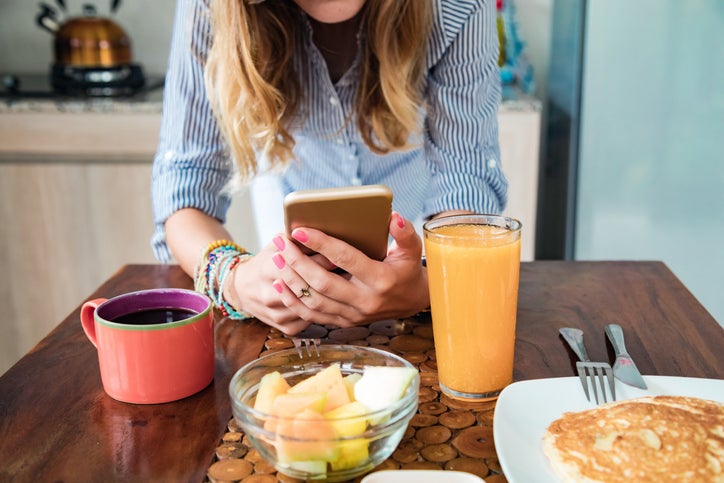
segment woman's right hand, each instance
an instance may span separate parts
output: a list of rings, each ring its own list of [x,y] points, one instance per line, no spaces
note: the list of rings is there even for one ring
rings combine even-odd
[[[280,250],[280,244],[293,242],[278,235],[273,241],[258,253],[235,267],[231,283],[225,292],[227,300],[238,310],[242,311],[279,330],[287,335],[292,336],[308,327],[312,323],[302,319],[295,313],[286,307],[273,287],[273,282],[279,278],[279,272],[272,257]],[[328,270],[336,268],[324,257],[318,254],[310,256],[318,264]]]
[[[271,257],[278,252],[278,247],[272,242],[257,254],[245,260],[234,268],[232,275],[225,284],[224,291],[225,298],[236,309],[247,313],[289,335],[295,334],[307,327],[312,322],[304,321],[284,306],[272,284],[278,277],[278,272]],[[193,277],[200,253],[212,241],[225,239],[230,240],[231,236],[220,221],[198,210],[191,208],[185,208],[176,212],[167,219],[165,226],[168,244],[174,256],[186,273]],[[322,255],[313,255],[313,259],[322,266],[334,268]],[[291,243],[291,241],[275,236],[276,243]]]

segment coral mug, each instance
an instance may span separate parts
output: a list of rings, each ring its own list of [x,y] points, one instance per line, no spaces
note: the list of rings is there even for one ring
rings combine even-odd
[[[152,289],[124,294],[110,299],[96,299],[84,303],[81,310],[81,321],[84,332],[97,349],[102,383],[106,393],[113,398],[123,402],[145,404],[169,402],[192,395],[209,385],[213,378],[214,370],[214,348],[213,315],[210,301],[205,295],[186,289]]]

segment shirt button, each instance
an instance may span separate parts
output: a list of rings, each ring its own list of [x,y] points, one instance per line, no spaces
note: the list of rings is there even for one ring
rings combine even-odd
[[[357,158],[356,157],[354,154],[350,154],[349,156],[348,154],[348,159],[352,161],[353,161]]]
[[[355,177],[351,179],[351,185],[356,186],[360,186],[362,183],[361,179],[359,177]]]
[[[330,97],[329,101],[331,105],[336,107],[337,106],[340,104],[338,99],[336,97],[332,96],[333,97]]]
[[[344,144],[344,140],[342,139],[337,139],[336,142],[338,145],[342,145]]]
[[[497,163],[496,159],[492,158],[490,158],[489,160],[488,158],[487,164],[488,168],[493,169],[497,167]]]

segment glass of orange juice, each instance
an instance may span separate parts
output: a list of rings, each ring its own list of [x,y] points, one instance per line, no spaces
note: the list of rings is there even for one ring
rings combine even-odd
[[[440,387],[445,394],[454,398],[470,400],[486,400],[496,398],[504,387],[512,382],[520,260],[521,222],[504,216],[476,214],[444,217],[426,222],[423,227],[434,338]]]

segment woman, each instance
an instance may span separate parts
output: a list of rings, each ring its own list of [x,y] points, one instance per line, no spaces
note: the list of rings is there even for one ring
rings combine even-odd
[[[153,243],[158,258],[167,262],[172,255],[186,272],[195,275],[198,289],[207,292],[223,311],[239,318],[252,316],[293,335],[313,322],[346,326],[414,314],[429,305],[426,272],[420,263],[422,242],[410,221],[465,212],[499,213],[505,205],[507,184],[500,167],[496,116],[500,95],[495,7],[492,0],[214,0],[183,0],[177,8],[166,86],[160,143],[153,170],[153,193],[156,228]],[[311,228],[296,229],[292,236],[321,255],[307,257],[281,233],[253,257],[231,242],[223,224],[229,203],[228,184],[234,176],[246,181],[262,170],[277,172],[285,191],[357,184],[385,184],[395,192],[390,234],[394,240],[383,262],[373,261],[348,245]],[[348,275],[339,275],[335,268],[342,268]]]

